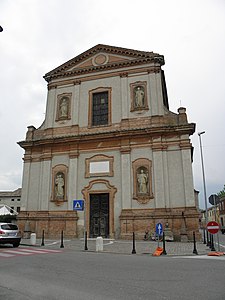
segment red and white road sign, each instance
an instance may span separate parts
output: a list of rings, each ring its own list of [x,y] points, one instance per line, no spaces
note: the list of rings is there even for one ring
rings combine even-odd
[[[212,234],[214,234],[218,232],[219,230],[219,225],[218,223],[214,221],[211,221],[207,223],[207,230]]]

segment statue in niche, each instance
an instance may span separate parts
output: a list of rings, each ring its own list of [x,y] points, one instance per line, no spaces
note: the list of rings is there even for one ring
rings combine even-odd
[[[143,194],[147,194],[148,192],[148,175],[147,171],[143,168],[141,168],[140,171],[141,172],[137,174],[138,193]]]
[[[56,198],[64,198],[64,190],[65,186],[64,175],[63,173],[57,173],[55,179],[55,194]]]
[[[145,106],[145,95],[144,88],[143,86],[139,86],[134,89],[134,103],[136,108],[141,108]]]
[[[63,98],[62,100],[61,98],[59,109],[59,117],[62,118],[67,118],[68,116],[68,98]]]

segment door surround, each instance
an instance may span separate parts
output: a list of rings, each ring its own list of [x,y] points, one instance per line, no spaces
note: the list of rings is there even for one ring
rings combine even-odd
[[[86,185],[82,191],[83,197],[84,195],[85,206],[86,212],[85,210],[86,231],[89,238],[90,232],[90,194],[99,194],[108,193],[109,195],[109,237],[114,239],[115,235],[114,222],[114,204],[115,192],[116,194],[117,190],[115,187],[110,184],[108,180],[101,179],[97,179],[89,182],[87,186]]]

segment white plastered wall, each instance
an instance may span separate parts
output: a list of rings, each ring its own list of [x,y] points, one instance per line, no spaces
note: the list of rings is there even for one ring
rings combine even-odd
[[[121,154],[121,187],[122,195],[121,199],[122,205],[122,209],[128,209],[132,207],[132,196],[131,181],[132,167],[130,157],[130,153],[123,153],[125,154]]]
[[[44,211],[49,209],[49,204],[51,188],[51,161],[47,160],[45,161],[41,161],[40,176],[39,196],[39,210]]]
[[[76,195],[77,199],[83,199],[83,195],[81,191],[87,186],[88,186],[90,181],[97,179],[103,179],[109,182],[110,185],[116,187],[117,191],[115,194],[114,203],[114,221],[115,229],[119,227],[119,217],[121,212],[122,206],[122,199],[121,176],[120,165],[121,167],[120,152],[118,151],[98,151],[92,152],[81,153],[78,158],[77,163],[77,186]],[[85,178],[85,162],[86,158],[89,158],[97,154],[102,154],[114,157],[113,168],[114,176],[110,176],[92,177]],[[106,188],[106,185],[99,185],[101,191],[102,188],[104,192]],[[82,224],[83,214],[79,214],[80,220],[80,224]],[[94,185],[93,188],[95,190],[97,189],[97,185]],[[68,171],[71,172],[71,170]]]
[[[26,192],[26,196],[24,195],[27,200],[27,205],[26,210],[31,211],[36,211],[40,209],[40,198],[39,194],[40,188],[40,177],[41,179],[40,172],[41,166],[40,162],[32,162],[30,165],[30,169],[27,185],[26,183],[27,188],[25,194]]]
[[[117,123],[121,121],[121,104],[120,99],[121,101],[120,86],[120,77],[115,77],[111,78],[108,78],[99,80],[95,80],[88,82],[82,82],[80,86],[79,95],[79,103],[80,101],[79,110],[79,126],[83,127],[87,127],[88,125],[89,102],[89,91],[99,88],[111,88],[112,90],[111,109],[112,107],[112,123]]]
[[[28,207],[28,201],[29,185],[30,171],[31,163],[29,162],[24,162],[23,169],[23,178],[22,185],[21,202],[21,211],[26,211]]]
[[[46,113],[45,121],[42,128],[48,128],[65,126],[78,125],[85,128],[88,124],[89,96],[89,91],[102,87],[108,87],[112,88],[112,123],[119,123],[122,119],[131,118],[135,118],[140,115],[140,112],[130,112],[131,106],[130,84],[139,81],[143,81],[147,82],[147,95],[149,110],[142,112],[141,116],[164,115],[162,90],[161,85],[161,78],[160,73],[149,73],[151,74],[138,75],[126,77],[121,77],[119,76],[96,80],[80,82],[80,84],[70,85],[49,90],[47,98]],[[71,104],[71,120],[60,121],[56,122],[57,102],[57,96],[64,93],[72,93]]]
[[[132,149],[131,154],[131,164],[130,173],[132,174],[130,179],[131,191],[132,191],[131,196],[132,201],[131,202],[131,208],[136,209],[151,209],[155,208],[155,198],[151,199],[150,200],[148,203],[144,204],[140,204],[137,200],[133,199],[133,194],[134,184],[136,184],[134,181],[132,164],[135,160],[143,158],[148,160],[153,161],[153,153],[151,148],[147,148]],[[154,187],[153,183],[154,179],[153,168],[152,169],[152,191],[154,196]]]

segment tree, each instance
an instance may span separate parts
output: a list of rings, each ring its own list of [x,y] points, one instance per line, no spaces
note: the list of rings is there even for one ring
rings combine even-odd
[[[223,188],[219,193],[218,191],[217,196],[221,198],[221,197],[225,197],[225,183]]]
[[[0,215],[0,222],[11,223],[12,220],[16,220],[16,215],[12,215],[9,214],[5,215]]]

